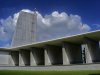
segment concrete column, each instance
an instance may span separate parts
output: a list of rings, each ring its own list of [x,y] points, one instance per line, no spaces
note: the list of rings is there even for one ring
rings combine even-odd
[[[65,43],[64,41],[62,49],[63,55],[63,65],[76,64],[82,63],[82,56],[81,45],[73,44],[69,43]]]
[[[62,58],[62,48],[58,46],[56,46],[46,45],[45,48],[45,65],[61,65],[63,61]]]
[[[19,53],[19,66],[30,66],[30,51],[28,50],[20,50]]]
[[[44,49],[42,48],[31,48],[30,55],[30,64],[31,66],[44,65]]]
[[[99,42],[98,41],[94,41],[94,40],[88,38],[84,38],[85,40],[85,44],[86,42],[85,46],[85,50],[86,54],[85,52],[86,58],[86,63],[100,62],[100,55],[99,46]]]
[[[46,48],[44,52],[45,56],[45,65],[52,65],[52,64],[49,57],[48,52],[48,50]]]
[[[19,52],[17,51],[11,51],[9,57],[9,66],[18,66],[19,64]]]
[[[70,60],[71,58],[70,59],[71,55],[69,54],[69,50],[65,48],[67,47],[65,43],[64,43],[62,48],[63,58],[63,65],[69,65],[70,64]]]
[[[33,52],[34,51],[30,51],[30,66],[37,66],[37,64],[34,57]]]

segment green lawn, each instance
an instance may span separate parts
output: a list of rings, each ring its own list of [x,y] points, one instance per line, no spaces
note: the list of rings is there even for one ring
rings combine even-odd
[[[26,70],[22,71],[23,70],[19,71],[16,71],[12,70],[14,71],[10,70],[0,70],[0,75],[100,75],[100,70],[96,70],[95,72],[95,70],[89,71],[24,71]]]

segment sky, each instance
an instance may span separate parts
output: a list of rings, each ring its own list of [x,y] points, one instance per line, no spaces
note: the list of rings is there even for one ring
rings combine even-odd
[[[0,47],[9,47],[11,44],[12,38],[16,25],[17,20],[18,18],[19,12],[23,10],[24,11],[33,12],[36,7],[37,15],[38,28],[37,35],[38,33],[37,41],[40,41],[52,39],[67,36],[77,34],[88,32],[100,29],[100,0],[0,0]]]

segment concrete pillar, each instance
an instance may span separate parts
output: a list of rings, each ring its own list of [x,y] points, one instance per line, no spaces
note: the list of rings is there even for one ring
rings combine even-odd
[[[62,48],[63,58],[63,65],[69,65],[70,64],[70,60],[71,58],[70,59],[71,55],[69,54],[69,50],[65,48],[67,47],[65,43],[64,43]]]
[[[85,46],[85,50],[86,54],[85,52],[86,58],[86,63],[100,62],[100,56],[99,45],[99,41],[95,41],[91,39],[87,38],[83,38],[85,39],[85,44],[86,42]]]
[[[31,48],[30,55],[30,64],[31,66],[44,65],[44,49],[42,48]]]
[[[82,63],[82,56],[81,45],[73,44],[69,43],[65,43],[64,41],[62,49],[63,55],[63,65],[76,64]]]
[[[18,66],[19,64],[19,52],[17,51],[11,51],[9,57],[9,66]]]
[[[33,51],[30,51],[30,66],[37,66],[37,64],[33,54]]]
[[[56,46],[46,45],[45,48],[45,52],[44,50],[45,54],[45,65],[61,65],[63,61],[62,58],[62,48],[58,46]]]
[[[46,48],[44,52],[45,56],[45,65],[52,65],[52,64],[49,57],[48,52],[48,50]]]
[[[30,66],[30,50],[20,50],[19,53],[19,66]]]

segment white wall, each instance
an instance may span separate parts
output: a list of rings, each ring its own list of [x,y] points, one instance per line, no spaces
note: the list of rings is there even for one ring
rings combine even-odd
[[[9,52],[0,51],[0,65],[4,64],[5,65],[9,64]]]

